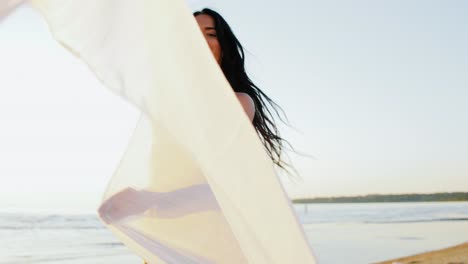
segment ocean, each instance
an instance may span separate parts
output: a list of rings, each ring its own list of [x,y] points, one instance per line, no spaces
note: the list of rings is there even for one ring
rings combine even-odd
[[[358,203],[336,204],[295,204],[294,207],[319,263],[328,264],[345,263],[350,264],[371,263],[454,245],[468,241],[468,202],[431,202],[429,203]],[[61,264],[98,264],[111,263],[115,264],[144,263],[114,237],[112,233],[102,224],[95,214],[57,214],[6,212],[0,212],[0,264],[52,263]]]

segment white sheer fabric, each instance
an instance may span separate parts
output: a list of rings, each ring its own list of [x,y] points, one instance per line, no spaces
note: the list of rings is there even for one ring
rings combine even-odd
[[[315,263],[315,259],[285,191],[274,172],[273,165],[255,131],[212,55],[186,3],[181,0],[30,0],[44,17],[57,41],[85,62],[104,85],[117,93],[140,109],[142,114],[126,150],[105,192],[98,212],[101,219],[110,230],[132,250],[150,263],[252,263],[256,264]],[[0,10],[11,9],[13,1],[3,1]]]

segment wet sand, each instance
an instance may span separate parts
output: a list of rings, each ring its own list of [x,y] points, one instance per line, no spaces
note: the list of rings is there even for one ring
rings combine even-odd
[[[404,257],[376,263],[374,264],[468,264],[468,242],[455,246],[438,250],[431,251],[411,256]]]

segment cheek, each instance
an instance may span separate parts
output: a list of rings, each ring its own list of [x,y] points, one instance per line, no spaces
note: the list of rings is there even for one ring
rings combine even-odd
[[[208,41],[209,46],[213,54],[218,61],[220,61],[221,55],[221,48],[217,39],[213,39]]]

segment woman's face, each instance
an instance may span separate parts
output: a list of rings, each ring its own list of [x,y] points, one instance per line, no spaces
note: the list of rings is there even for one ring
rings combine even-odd
[[[204,14],[200,14],[195,17],[204,36],[215,58],[219,65],[221,65],[222,53],[221,47],[218,40],[217,35],[217,33],[215,29],[215,25],[214,20],[211,16]]]

